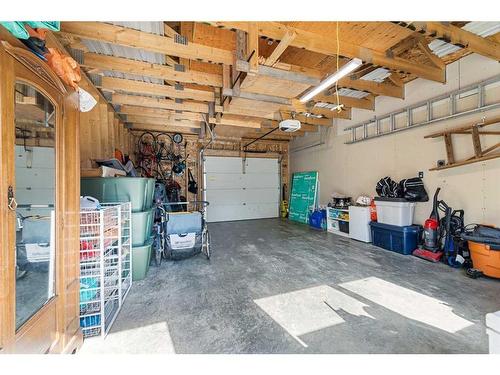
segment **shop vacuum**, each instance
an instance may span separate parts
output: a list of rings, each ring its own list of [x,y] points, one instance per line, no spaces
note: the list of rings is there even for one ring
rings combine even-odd
[[[460,267],[465,260],[460,251],[458,238],[464,229],[464,210],[453,210],[443,201],[437,199],[441,188],[437,188],[433,200],[433,205],[431,213],[428,219],[424,222],[423,239],[423,245],[414,251],[412,254],[417,257],[433,262],[438,262],[445,256],[444,261],[453,267]],[[444,213],[444,217],[440,219],[439,214],[440,210]]]

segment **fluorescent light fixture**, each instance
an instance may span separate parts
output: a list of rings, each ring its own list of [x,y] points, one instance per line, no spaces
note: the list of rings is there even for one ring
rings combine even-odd
[[[300,98],[300,102],[304,103],[308,101],[318,94],[330,87],[336,82],[342,78],[362,65],[362,60],[358,58],[354,58],[346,64],[344,65],[337,71],[322,81],[319,85],[315,87],[305,94]]]

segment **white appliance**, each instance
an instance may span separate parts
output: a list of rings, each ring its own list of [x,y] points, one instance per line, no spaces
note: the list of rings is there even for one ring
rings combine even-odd
[[[301,126],[301,125],[300,121],[293,119],[286,119],[288,120],[284,120],[279,123],[279,128],[281,131],[290,132],[294,132],[300,130]]]
[[[370,224],[370,206],[349,206],[349,237],[353,239],[369,243],[372,242]]]

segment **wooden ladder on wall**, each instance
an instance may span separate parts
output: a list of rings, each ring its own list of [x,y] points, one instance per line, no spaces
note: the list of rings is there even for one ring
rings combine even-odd
[[[500,131],[493,131],[483,130],[483,128],[500,123],[500,117],[497,117],[490,120],[483,120],[482,122],[443,131],[427,135],[423,138],[434,138],[443,137],[444,139],[447,157],[447,162],[445,165],[439,166],[429,169],[431,171],[446,169],[456,167],[500,157],[500,151],[494,152],[496,150],[500,148],[500,141],[485,149],[482,148],[480,137],[482,135],[486,136],[491,135],[500,135]],[[470,134],[472,137],[472,142],[474,150],[474,155],[461,161],[456,161],[455,158],[452,140],[452,135],[456,134]]]

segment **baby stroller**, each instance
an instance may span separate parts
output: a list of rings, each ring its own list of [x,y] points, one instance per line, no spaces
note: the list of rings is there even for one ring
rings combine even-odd
[[[206,208],[210,203],[206,201],[193,201],[189,202],[175,202],[163,203],[165,210],[166,219],[164,244],[165,243],[164,255],[166,259],[177,260],[184,259],[199,254],[200,252],[204,253],[208,260],[210,257],[210,234],[208,230],[205,215]],[[193,204],[200,210],[191,211],[171,212],[171,207],[175,207],[182,204],[183,205]]]

